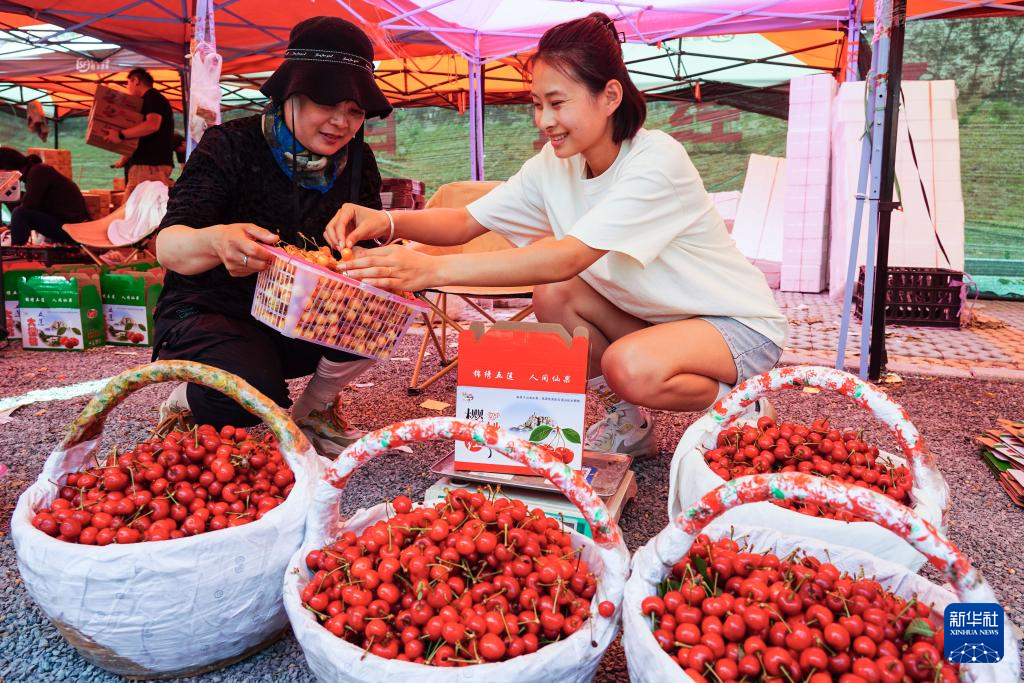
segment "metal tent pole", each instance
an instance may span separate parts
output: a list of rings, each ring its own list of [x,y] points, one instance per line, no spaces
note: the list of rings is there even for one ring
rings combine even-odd
[[[477,35],[474,52],[465,56],[468,65],[470,138],[471,180],[481,180],[485,179],[484,160],[484,132],[483,128],[484,88],[483,61],[480,57],[479,48],[479,37]]]
[[[885,41],[887,49],[886,73],[878,75],[878,96],[884,91],[884,99],[878,100],[881,116],[876,115],[875,127],[881,138],[881,152],[878,166],[880,182],[878,201],[878,243],[877,266],[881,276],[877,278],[874,296],[874,306],[868,375],[870,380],[877,380],[886,361],[885,340],[885,309],[888,280],[888,257],[891,215],[896,206],[893,202],[895,173],[896,139],[898,128],[899,108],[907,0],[876,0],[876,10],[877,24],[875,33],[879,47]],[[882,55],[878,62],[882,65]]]
[[[846,284],[835,368],[840,370],[844,370],[849,327],[852,313],[852,299],[857,281],[858,259],[868,180],[872,161],[872,142],[871,131],[866,123],[862,140],[859,172],[853,223],[851,235]],[[870,77],[865,85],[867,89],[866,104],[874,101],[876,81]],[[871,76],[877,69],[877,52],[872,52]],[[870,108],[866,107],[865,122],[869,117]],[[865,376],[862,370],[861,377]]]
[[[480,170],[478,166],[477,141],[476,106],[476,91],[477,69],[476,62],[472,57],[467,55],[468,95],[468,108],[470,143],[470,176],[472,180],[480,180]]]
[[[193,140],[189,131],[189,114],[190,86],[191,79],[189,65],[179,69],[178,72],[182,97],[182,109],[183,135],[186,141],[186,161],[197,143]]]
[[[479,159],[478,164],[480,171],[480,180],[486,180],[486,169],[485,165],[486,151],[485,143],[486,133],[485,119],[486,107],[486,63],[481,59],[478,83],[478,93],[479,97],[478,110],[478,149]]]
[[[875,11],[876,21],[873,41],[872,66],[866,83],[867,93],[866,131],[863,143],[854,222],[836,364],[841,369],[844,363],[853,292],[857,279],[856,267],[864,200],[868,200],[868,235],[863,300],[859,374],[864,379],[877,380],[885,363],[885,306],[887,287],[889,232],[892,210],[896,208],[892,201],[895,172],[895,137],[898,129],[899,87],[902,68],[903,30],[905,26],[906,0],[876,0]],[[866,198],[864,193],[870,176],[870,189]],[[883,274],[881,278],[876,277],[876,271]]]
[[[849,0],[849,13],[847,27],[847,39],[846,60],[845,81],[860,81],[860,75],[858,66],[861,28],[861,0]]]

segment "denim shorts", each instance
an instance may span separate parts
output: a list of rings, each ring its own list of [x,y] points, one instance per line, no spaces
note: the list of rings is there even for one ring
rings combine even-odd
[[[723,336],[731,352],[736,366],[737,374],[736,384],[769,370],[775,366],[782,354],[782,349],[765,336],[731,317],[711,316],[698,316],[713,325]]]

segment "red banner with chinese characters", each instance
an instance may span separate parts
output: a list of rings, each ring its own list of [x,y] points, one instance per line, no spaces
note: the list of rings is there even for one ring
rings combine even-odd
[[[458,384],[482,387],[584,393],[586,388],[589,341],[585,336],[576,336],[567,340],[564,331],[544,331],[544,324],[537,324],[537,330],[527,327],[507,329],[491,329],[478,338],[471,329],[460,333],[458,379]]]

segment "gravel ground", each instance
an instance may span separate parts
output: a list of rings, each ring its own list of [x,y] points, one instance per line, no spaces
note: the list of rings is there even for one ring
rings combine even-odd
[[[1019,384],[931,378],[907,378],[904,384],[885,388],[896,400],[904,405],[929,442],[952,489],[953,506],[948,519],[950,536],[985,574],[1011,617],[1019,623],[1024,609],[1024,568],[1020,550],[1024,545],[1023,513],[1012,505],[977,456],[972,437],[1000,417],[1024,418],[1024,397]],[[11,423],[0,424],[0,458],[11,470],[0,482],[0,681],[111,681],[120,679],[88,664],[63,640],[29,598],[18,576],[13,545],[9,537],[10,514],[19,495],[38,475],[47,454],[57,444],[66,426],[87,403],[87,397],[22,407],[13,414]],[[0,352],[0,399],[31,390],[100,378],[149,359],[147,352],[105,348],[79,354],[24,352],[16,345]],[[634,550],[665,526],[670,456],[685,428],[696,418],[695,414],[659,415],[658,434],[662,457],[636,464],[639,494],[626,509],[621,524],[629,549]],[[450,375],[421,397],[408,397],[405,388],[413,365],[409,360],[379,364],[359,381],[375,383],[373,387],[351,391],[351,419],[369,429],[399,420],[435,414],[418,406],[426,398],[454,401],[454,377]],[[413,455],[398,454],[378,458],[353,477],[342,505],[347,513],[404,492],[420,495],[432,481],[428,467],[444,454],[444,444],[415,445]],[[213,681],[313,681],[296,641],[290,635],[260,653],[229,668],[192,680]],[[782,417],[807,422],[816,417],[830,416],[836,425],[866,427],[869,440],[890,451],[896,446],[885,432],[854,405],[840,397],[787,392],[773,399]],[[113,413],[106,430],[107,441],[125,443],[139,438],[156,417],[156,407],[171,388],[166,385],[140,390]],[[627,680],[623,651],[617,642],[608,650],[598,674],[597,681]],[[418,338],[409,337],[395,356],[414,357]]]

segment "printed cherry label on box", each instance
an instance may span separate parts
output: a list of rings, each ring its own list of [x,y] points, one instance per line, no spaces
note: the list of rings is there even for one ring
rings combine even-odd
[[[145,346],[152,345],[154,322],[153,315],[156,303],[162,290],[162,272],[146,271],[126,273],[121,272],[104,274],[101,278],[101,285],[106,343],[114,345],[134,345]]]
[[[22,335],[20,311],[19,292],[20,283],[27,278],[45,273],[46,269],[42,263],[26,261],[13,261],[4,264],[3,280],[5,328],[7,332],[7,338],[20,340]]]
[[[589,347],[586,328],[578,327],[572,337],[558,324],[497,322],[485,333],[483,323],[475,322],[460,334],[456,417],[495,424],[519,438],[546,446],[575,469],[581,469]],[[488,447],[456,442],[454,466],[456,470],[527,474],[532,471]]]
[[[103,345],[104,341],[99,284],[99,278],[84,275],[71,277],[57,276],[35,276],[22,281],[19,291],[22,343],[24,349],[74,351]]]

